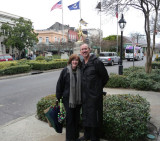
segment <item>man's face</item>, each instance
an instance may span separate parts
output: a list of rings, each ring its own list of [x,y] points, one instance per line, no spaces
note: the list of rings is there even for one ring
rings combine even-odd
[[[86,45],[85,44],[80,47],[80,51],[81,55],[85,58],[88,58],[90,53],[90,48]]]

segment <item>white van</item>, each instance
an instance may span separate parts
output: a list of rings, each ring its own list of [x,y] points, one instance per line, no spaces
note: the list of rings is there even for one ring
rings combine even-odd
[[[143,60],[144,56],[143,51],[142,53],[142,48],[140,47],[127,46],[125,50],[125,59],[127,59],[127,61],[130,61],[131,58],[133,60],[134,57],[134,60]]]

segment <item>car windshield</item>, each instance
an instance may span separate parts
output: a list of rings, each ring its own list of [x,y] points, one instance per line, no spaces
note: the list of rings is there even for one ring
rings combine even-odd
[[[133,53],[133,49],[126,49],[126,53]]]
[[[8,59],[12,57],[10,56],[4,56],[4,59]]]
[[[112,56],[112,53],[100,53],[100,56],[105,56],[103,57]]]

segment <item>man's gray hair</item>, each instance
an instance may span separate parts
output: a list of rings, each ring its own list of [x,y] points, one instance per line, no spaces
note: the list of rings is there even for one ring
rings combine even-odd
[[[80,46],[81,49],[81,46],[85,46],[84,45],[88,47],[90,49],[91,49],[88,44],[85,43]]]

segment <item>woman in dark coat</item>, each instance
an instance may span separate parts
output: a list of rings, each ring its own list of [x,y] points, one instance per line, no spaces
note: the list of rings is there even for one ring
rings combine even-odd
[[[69,59],[67,67],[64,68],[61,73],[57,83],[56,92],[56,96],[58,100],[62,98],[63,96],[63,102],[66,112],[66,141],[74,141],[78,140],[79,136],[79,125],[80,117],[81,99],[81,81],[80,60],[79,56],[75,55],[77,54],[72,54]]]

